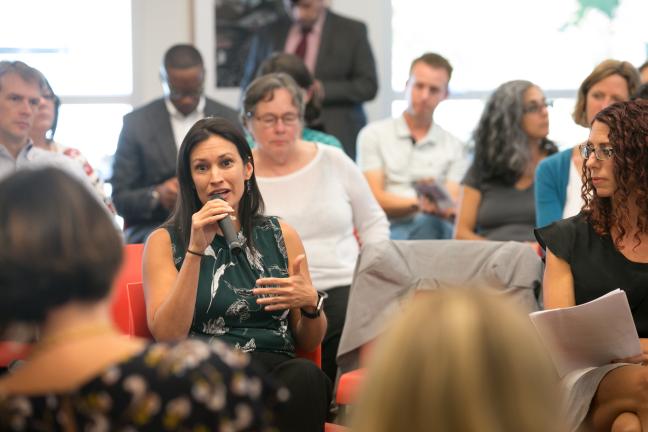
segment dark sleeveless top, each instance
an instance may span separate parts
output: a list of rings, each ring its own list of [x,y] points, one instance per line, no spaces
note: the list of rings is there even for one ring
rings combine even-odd
[[[254,351],[280,353],[295,357],[295,342],[289,325],[288,310],[282,311],[266,312],[256,301],[257,297],[250,292],[255,286],[257,279],[267,277],[288,277],[287,265],[288,261],[283,235],[277,217],[263,218],[253,229],[254,250],[250,249],[248,243],[239,231],[239,237],[246,241],[242,251],[238,256],[231,253],[223,237],[217,235],[201,259],[196,304],[189,337],[217,338],[244,352]],[[180,271],[185,255],[184,247],[177,242],[177,235],[167,228],[171,237],[175,266]]]
[[[648,338],[648,263],[640,263],[631,261],[618,251],[609,235],[599,236],[588,222],[586,216],[582,213],[576,216],[555,222],[548,226],[535,230],[537,240],[544,249],[548,248],[555,255],[570,264],[574,282],[575,304],[581,304],[597,298],[617,288],[622,289],[626,293],[638,333],[641,338]]]

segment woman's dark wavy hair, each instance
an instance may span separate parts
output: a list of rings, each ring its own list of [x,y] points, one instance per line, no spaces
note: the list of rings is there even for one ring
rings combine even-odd
[[[180,193],[175,207],[169,219],[163,226],[172,229],[176,234],[181,245],[186,250],[190,240],[192,217],[203,205],[200,201],[191,175],[190,158],[191,153],[196,146],[212,136],[218,136],[234,144],[244,164],[250,162],[254,170],[254,162],[250,148],[245,138],[237,127],[225,119],[217,117],[208,117],[196,122],[188,132],[180,146],[177,165],[177,175],[180,188]],[[248,246],[253,249],[253,239],[251,235],[253,227],[263,219],[264,205],[253,169],[251,177],[246,182],[243,195],[239,204],[237,217],[240,222],[242,233],[246,237]]]
[[[531,156],[527,135],[522,128],[523,100],[525,92],[536,84],[523,80],[516,80],[504,83],[497,88],[487,102],[481,117],[473,134],[475,149],[474,165],[479,181],[500,183],[506,185],[514,185],[528,166]],[[543,150],[547,155],[557,151],[556,146],[550,140],[543,140]]]
[[[104,205],[96,199],[90,190],[65,172],[52,168],[19,171],[0,182],[0,296],[0,325],[19,322],[41,323],[52,309],[70,302],[95,302],[107,297],[122,259],[122,239]]]
[[[618,249],[629,228],[636,224],[638,230],[634,237],[637,247],[641,242],[639,235],[648,233],[648,100],[636,100],[616,103],[605,108],[594,117],[593,122],[601,122],[609,127],[608,141],[614,149],[613,161],[616,189],[611,197],[599,197],[591,181],[591,172],[584,163],[583,168],[583,178],[582,197],[585,203],[583,207],[592,226],[599,235],[609,235],[612,226],[619,230],[619,235],[615,241]],[[631,201],[639,210],[636,221],[630,219],[629,208]]]

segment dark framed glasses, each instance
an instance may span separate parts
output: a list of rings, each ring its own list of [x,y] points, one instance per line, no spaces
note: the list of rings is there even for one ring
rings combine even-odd
[[[581,156],[586,160],[588,160],[592,153],[594,154],[596,159],[600,161],[604,161],[612,158],[614,154],[614,149],[611,147],[595,147],[590,144],[581,144],[579,147]]]

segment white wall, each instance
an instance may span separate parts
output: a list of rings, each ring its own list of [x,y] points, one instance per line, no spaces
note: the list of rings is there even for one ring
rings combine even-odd
[[[212,37],[206,33],[204,23],[214,22],[209,20],[211,0],[133,0],[133,49],[134,91],[132,102],[136,107],[162,95],[162,90],[159,82],[158,73],[163,54],[172,44],[191,42],[200,46],[200,40],[196,41],[193,32],[194,26],[200,30],[199,39]],[[339,13],[361,20],[367,24],[379,75],[380,88],[389,88],[390,78],[389,73],[391,37],[391,9],[390,0],[361,0],[345,1],[332,1],[332,9]],[[388,116],[391,102],[383,96],[386,92],[380,91],[377,98],[366,107],[371,120]],[[238,90],[229,90],[224,91],[220,90],[216,98],[234,107],[238,104]],[[202,51],[206,65],[212,64],[210,53]],[[197,18],[194,22],[194,4],[198,10]]]
[[[159,79],[159,68],[165,51],[174,44],[192,42],[192,0],[132,0],[133,38],[133,60],[134,88],[132,104],[136,107],[162,95],[162,90]]]

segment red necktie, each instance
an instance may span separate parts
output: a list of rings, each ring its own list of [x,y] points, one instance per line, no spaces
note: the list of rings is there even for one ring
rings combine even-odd
[[[296,48],[295,53],[295,55],[299,57],[303,60],[305,60],[305,58],[307,47],[307,39],[309,34],[311,30],[310,28],[302,28],[301,31],[301,38],[299,43]]]

